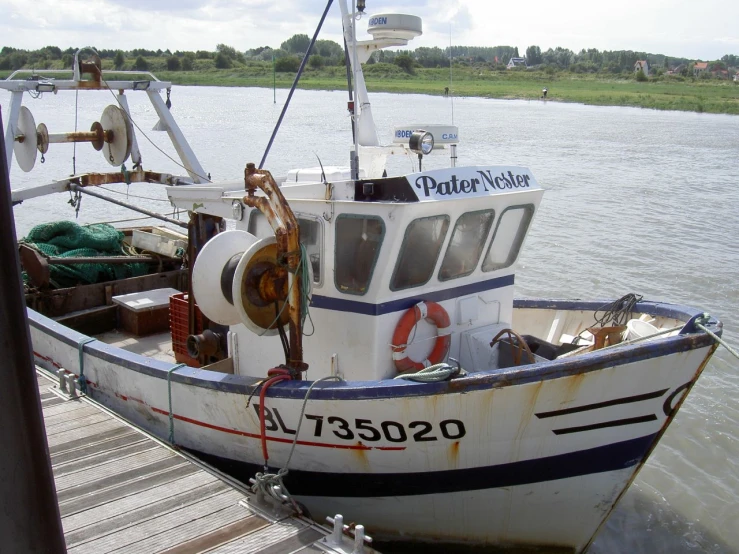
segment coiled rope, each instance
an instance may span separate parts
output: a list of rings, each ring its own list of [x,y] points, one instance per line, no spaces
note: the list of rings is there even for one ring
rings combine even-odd
[[[398,375],[394,379],[410,380],[412,381],[426,383],[443,381],[454,377],[467,375],[467,372],[461,368],[457,360],[450,358],[450,360],[456,364],[456,367],[444,362],[432,365],[414,373],[406,373]]]
[[[290,503],[297,514],[302,514],[303,510],[290,494],[283,481],[289,470],[289,465],[297,443],[308,400],[314,387],[320,383],[331,380],[342,381],[341,377],[333,375],[322,378],[313,382],[308,389],[305,396],[291,448],[284,466],[275,473],[270,473],[268,466],[268,455],[266,441],[264,410],[264,395],[268,387],[273,383],[290,378],[289,374],[279,373],[280,368],[275,368],[271,370],[276,376],[264,382],[260,395],[260,429],[264,459],[264,472],[258,472],[250,481],[252,485],[251,490],[260,498],[268,496],[280,503]]]
[[[621,326],[626,325],[627,321],[632,318],[632,314],[637,303],[643,299],[643,296],[632,293],[629,293],[615,301],[605,305],[595,311],[594,316],[596,321],[601,327],[612,326]]]

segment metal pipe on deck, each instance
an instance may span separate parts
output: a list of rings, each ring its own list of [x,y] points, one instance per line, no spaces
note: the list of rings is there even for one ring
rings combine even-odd
[[[94,192],[85,187],[74,184],[69,185],[70,190],[83,193],[112,203],[152,217],[178,226],[186,229],[188,227],[187,223],[167,217],[163,215],[134,205],[129,203],[116,200],[102,194]]]
[[[66,549],[47,444],[23,293],[9,180],[9,164],[5,156],[0,156],[0,261],[0,314],[0,357],[4,362],[0,371],[2,382],[0,389],[0,485],[0,536],[3,551],[32,554],[41,553],[66,553]],[[5,151],[5,139],[0,135],[0,153]],[[2,114],[0,110],[0,130],[2,127]]]

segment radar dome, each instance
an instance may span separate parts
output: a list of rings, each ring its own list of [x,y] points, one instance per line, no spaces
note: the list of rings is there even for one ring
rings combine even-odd
[[[402,14],[378,14],[370,16],[367,32],[372,35],[374,39],[393,39],[410,40],[422,34],[422,21],[420,17],[412,15]]]

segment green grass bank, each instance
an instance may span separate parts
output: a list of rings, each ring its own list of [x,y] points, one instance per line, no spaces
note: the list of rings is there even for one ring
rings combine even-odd
[[[579,74],[563,71],[506,71],[469,67],[455,67],[451,87],[449,69],[435,69],[417,68],[412,75],[391,64],[379,63],[365,66],[365,78],[370,92],[412,93],[441,95],[449,85],[454,96],[508,99],[540,99],[542,88],[547,87],[549,101],[575,102],[592,105],[629,106],[665,110],[672,110],[739,115],[739,83],[727,80],[707,79],[664,75],[638,83],[633,75]],[[149,60],[149,66],[159,79],[173,82],[178,85],[273,87],[273,78],[278,88],[286,88],[292,85],[295,73],[277,73],[274,77],[270,63],[250,63],[233,69],[219,69],[197,66],[191,71],[167,71],[165,61],[154,58]],[[338,66],[307,68],[301,79],[300,87],[306,89],[337,90],[346,88],[345,68]],[[11,72],[2,71],[0,78],[6,78]]]

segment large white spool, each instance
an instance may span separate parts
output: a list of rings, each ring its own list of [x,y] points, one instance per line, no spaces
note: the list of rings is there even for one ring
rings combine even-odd
[[[133,128],[128,116],[123,110],[118,107],[113,105],[109,105],[105,109],[101,117],[100,123],[105,131],[112,131],[113,138],[110,142],[106,142],[103,148],[103,152],[108,163],[114,166],[119,166],[125,162],[130,155],[132,147],[133,132]]]
[[[194,265],[192,275],[192,287],[194,296],[201,311],[208,319],[223,325],[234,325],[240,323],[242,320],[234,304],[241,304],[235,296],[233,305],[225,296],[222,291],[221,281],[224,268],[234,256],[243,257],[243,253],[249,249],[257,240],[256,236],[244,231],[233,230],[220,233],[208,241],[201,250]]]
[[[30,172],[33,168],[35,164],[37,153],[37,134],[35,121],[31,112],[27,107],[21,106],[19,113],[17,124],[15,141],[13,147],[16,161],[21,169],[25,172]]]
[[[266,306],[258,306],[250,297],[249,275],[256,265],[262,263],[277,265],[277,242],[274,235],[254,242],[244,253],[236,269],[234,276],[232,293],[234,300],[234,305],[242,323],[250,330],[259,336],[269,336],[277,334],[279,330],[277,324],[273,329],[269,326],[275,322],[276,316],[273,303]],[[286,325],[289,318],[288,309],[286,305],[280,314],[280,325]]]

